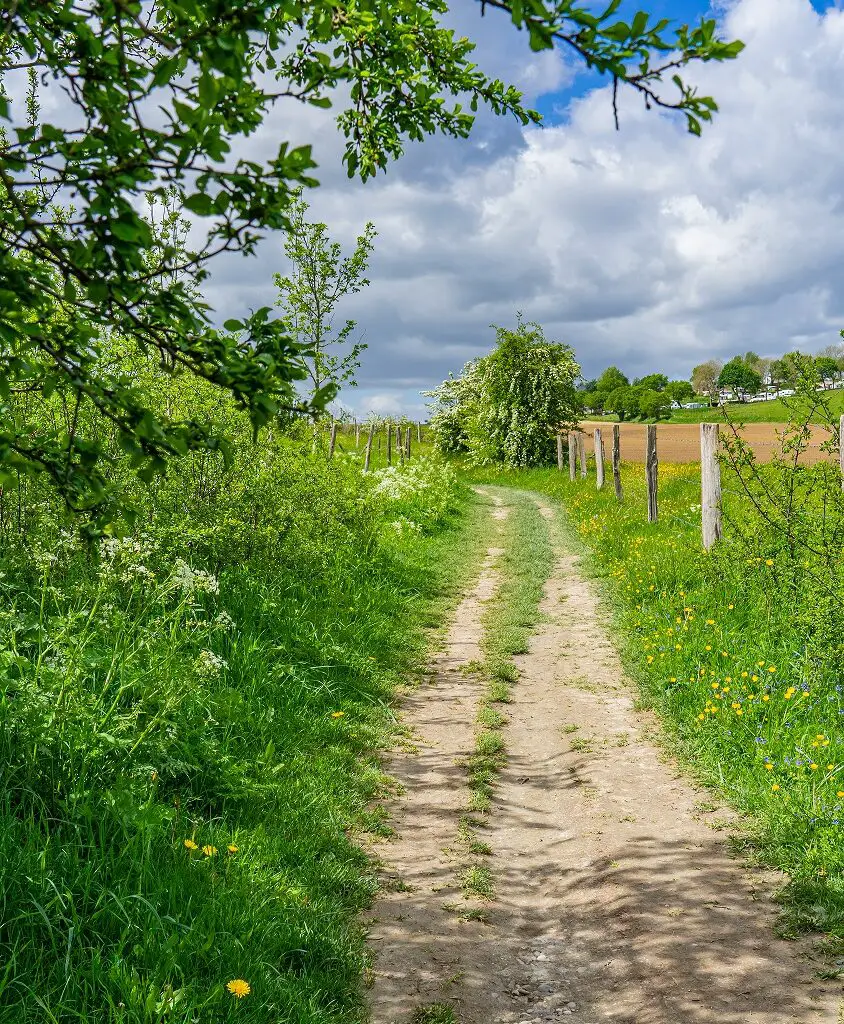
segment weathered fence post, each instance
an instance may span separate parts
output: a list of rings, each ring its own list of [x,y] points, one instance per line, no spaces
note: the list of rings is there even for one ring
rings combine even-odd
[[[582,432],[578,432],[577,436],[580,464],[580,474],[581,478],[587,478],[587,459],[585,445],[585,434]]]
[[[417,421],[417,443],[421,443],[422,439],[421,432],[421,421]]]
[[[558,472],[562,472],[564,464],[563,446],[562,433],[558,431],[556,439]]]
[[[411,426],[408,424],[406,428],[405,435],[405,458],[409,460],[411,455]]]
[[[392,466],[392,424],[388,422],[386,425],[386,456],[387,466]]]
[[[622,501],[623,497],[623,493],[620,469],[620,428],[619,424],[613,424],[613,431],[612,456],[612,467],[615,492],[618,501]]]
[[[649,424],[647,428],[646,463],[647,504],[648,512],[648,522],[652,523],[658,520],[657,486],[658,482],[657,433],[656,424]]]
[[[355,435],[355,444],[356,450],[360,445],[361,427],[359,422],[356,419],[354,423]]]
[[[604,449],[601,428],[595,428],[594,433],[594,447],[596,467],[596,486],[598,490],[602,489],[605,481],[604,460]]]
[[[375,420],[370,425],[370,426],[365,449],[364,472],[368,472],[370,463],[372,445],[376,427]]]
[[[717,454],[719,442],[719,425],[715,423],[701,423],[700,428],[701,460],[701,485],[702,537],[705,550],[709,550],[722,536],[721,487],[720,467]]]
[[[839,423],[839,457],[842,481],[841,482],[843,490],[844,488],[844,414],[842,414]]]
[[[570,479],[573,483],[576,478],[576,469],[577,447],[576,436],[574,432],[569,431],[568,436],[568,449],[569,463]]]
[[[328,458],[331,459],[334,453],[336,443],[337,431],[337,422],[333,420],[331,427]]]

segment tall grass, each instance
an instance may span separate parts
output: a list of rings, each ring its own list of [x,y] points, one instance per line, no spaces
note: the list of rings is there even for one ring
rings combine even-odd
[[[408,474],[362,477],[355,456],[341,453],[331,462],[308,434],[244,449],[229,470],[187,463],[183,472],[140,497],[142,527],[131,536],[88,547],[60,527],[56,509],[27,507],[25,531],[8,533],[0,561],[0,908],[0,1017],[11,1024],[125,1024],[358,1021],[362,1014],[361,977],[368,959],[356,915],[368,904],[376,884],[355,835],[387,828],[376,805],[384,784],[375,753],[395,727],[390,702],[395,682],[418,666],[425,649],[425,626],[452,588],[470,551],[458,543],[461,496],[449,471],[435,463],[411,461]]]
[[[623,473],[625,500],[619,505],[610,487],[597,493],[593,478],[573,483],[555,470],[473,474],[475,479],[536,489],[560,501],[579,540],[589,550],[593,572],[602,579],[628,663],[646,702],[658,710],[691,769],[748,815],[747,825],[756,847],[766,861],[790,873],[791,881],[783,896],[790,928],[817,927],[844,937],[844,680],[841,601],[817,583],[808,554],[790,553],[775,530],[757,529],[741,490],[729,476],[725,480],[728,519],[743,526],[741,538],[728,523],[726,540],[707,556],[700,544],[699,466],[660,466],[660,522],[647,525],[643,467],[627,465]]]

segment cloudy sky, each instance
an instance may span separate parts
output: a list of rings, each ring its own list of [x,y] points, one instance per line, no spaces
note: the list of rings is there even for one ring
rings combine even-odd
[[[512,324],[517,311],[543,324],[548,337],[573,344],[587,377],[614,362],[632,376],[658,370],[683,378],[701,360],[752,349],[769,356],[797,346],[809,352],[836,341],[844,320],[844,130],[844,10],[825,0],[732,0],[715,8],[726,37],[743,39],[748,47],[735,63],[702,66],[688,76],[718,100],[722,112],[699,140],[688,135],[680,119],[646,112],[632,96],[621,101],[622,131],[614,131],[608,87],[555,54],[532,55],[523,37],[492,11],[482,20],[473,2],[456,18],[461,29],[479,42],[479,63],[487,72],[517,83],[546,118],[542,128],[523,129],[513,121],[482,116],[470,141],[431,140],[415,146],[375,182],[348,182],[340,165],[342,141],[321,111],[284,108],[249,142],[255,152],[271,152],[281,138],[314,142],[322,186],[309,195],[314,218],[328,222],[332,235],[349,247],[368,219],[379,230],[369,288],[348,300],[342,313],[358,321],[367,349],[356,389],[342,396],[347,409],[418,415],[424,405],[419,393],[492,346],[491,324]],[[222,316],[273,302],[272,273],[284,269],[281,237],[264,241],[257,259],[229,261],[214,274],[212,298]],[[642,0],[641,7],[686,22],[711,12],[704,0]]]

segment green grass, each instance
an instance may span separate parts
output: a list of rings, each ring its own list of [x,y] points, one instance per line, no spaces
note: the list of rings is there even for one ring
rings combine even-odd
[[[769,422],[786,423],[794,416],[794,399],[774,399],[766,402],[744,403],[729,403],[723,408],[730,420],[739,423]],[[686,423],[713,422],[724,422],[724,413],[718,409],[681,409],[673,412],[669,422]],[[837,416],[844,411],[844,390],[835,390],[824,393],[831,409]]]
[[[732,421],[738,423],[750,423],[763,422],[786,423],[794,416],[794,399],[775,399],[764,402],[744,403],[728,403],[722,408],[681,409],[673,410],[669,418],[659,422],[680,423],[724,422],[726,416]],[[844,390],[826,391],[825,396],[833,413],[839,415],[844,412]],[[613,415],[583,417],[589,420],[612,422],[618,422],[618,417]]]
[[[453,1007],[444,1003],[437,1003],[415,1008],[412,1018],[412,1024],[459,1024],[459,1020]]]
[[[601,585],[628,668],[641,690],[640,706],[656,708],[665,723],[668,740],[693,773],[747,815],[745,840],[764,861],[788,872],[792,880],[782,894],[785,931],[814,928],[844,936],[844,679],[840,601],[818,592],[808,561],[792,561],[778,531],[753,533],[751,514],[729,474],[725,479],[727,536],[709,556],[700,547],[699,466],[660,466],[660,521],[650,526],[645,520],[645,491],[641,466],[624,466],[624,503],[617,503],[611,487],[597,493],[593,478],[573,483],[555,470],[477,473],[476,480],[538,490],[559,502],[567,514],[574,542],[591,553],[588,563]],[[733,523],[752,530],[741,542]]]
[[[389,827],[376,801],[388,791],[376,754],[394,731],[393,688],[422,667],[431,626],[439,625],[479,547],[478,517],[461,515],[467,503],[439,477],[418,474],[413,485],[375,494],[353,466],[293,443],[279,464],[242,465],[216,497],[192,496],[184,478],[173,479],[152,498],[143,534],[100,558],[46,527],[19,544],[7,536],[0,564],[2,689],[0,699],[0,1017],[11,1024],[155,1024],[196,1021],[310,1024],[359,1021],[363,1014],[361,978],[369,958],[358,916],[376,892],[375,874],[357,839],[362,831],[387,834]],[[233,979],[245,979],[252,991],[239,1000],[224,988]]]

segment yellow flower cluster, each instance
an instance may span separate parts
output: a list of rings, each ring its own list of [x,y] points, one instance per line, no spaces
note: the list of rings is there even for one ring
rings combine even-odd
[[[237,1000],[248,996],[251,992],[251,987],[249,983],[242,979],[233,979],[226,983],[226,988]]]
[[[207,858],[213,858],[218,852],[218,848],[210,844],[206,844],[201,847],[201,853]],[[186,838],[183,842],[184,847],[191,853],[200,849],[199,845],[191,838]],[[226,849],[228,854],[233,855],[237,853],[240,849],[234,844],[229,844]]]

